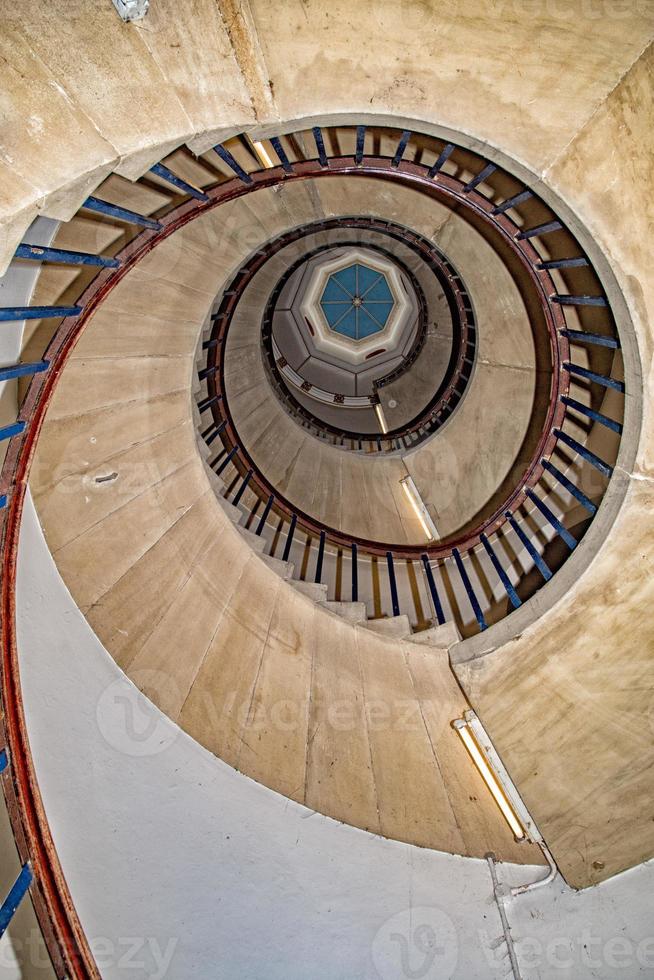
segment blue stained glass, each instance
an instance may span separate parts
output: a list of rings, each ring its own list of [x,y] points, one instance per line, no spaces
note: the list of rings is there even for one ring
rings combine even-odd
[[[359,339],[358,334],[358,311],[351,305],[346,313],[335,323],[332,329],[352,339]]]
[[[369,289],[362,294],[362,298],[366,303],[377,302],[392,302],[392,296],[387,282],[385,278],[381,277],[378,281],[371,285]]]
[[[385,282],[383,275],[378,272],[358,263],[356,267],[358,276],[357,289],[357,293],[361,296],[367,293],[370,287],[379,280]]]
[[[394,304],[392,301],[387,303],[376,302],[370,304],[364,303],[361,309],[365,311],[378,325],[378,329],[382,329],[385,325],[392,310]]]
[[[394,306],[392,294],[385,276],[376,270],[360,263],[355,263],[329,276],[320,300],[320,304],[328,324],[332,330],[354,340],[361,340],[383,330]]]
[[[332,275],[330,278],[334,280],[348,292],[352,296],[356,295],[357,286],[356,266],[349,266]]]
[[[351,297],[336,280],[333,276],[330,276],[323,292],[321,299],[321,303],[328,302],[346,302],[351,303]]]

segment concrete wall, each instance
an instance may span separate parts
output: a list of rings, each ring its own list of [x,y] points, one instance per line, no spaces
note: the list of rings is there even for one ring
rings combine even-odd
[[[572,884],[593,882],[650,856],[654,850],[654,827],[644,800],[651,795],[654,742],[652,735],[652,661],[654,646],[650,613],[651,603],[653,542],[650,517],[653,500],[651,455],[652,411],[651,328],[654,298],[652,274],[635,243],[654,228],[651,199],[638,203],[634,183],[652,187],[652,54],[651,49],[623,80],[552,171],[555,184],[570,197],[578,190],[581,173],[593,172],[592,184],[582,192],[584,211],[593,213],[592,230],[606,243],[630,301],[642,357],[645,395],[643,427],[635,465],[626,472],[621,469],[614,480],[626,494],[625,504],[598,557],[580,581],[575,581],[574,564],[563,573],[569,590],[556,606],[514,641],[504,644],[501,634],[470,644],[457,654],[457,674],[487,724],[545,833],[560,836]],[[633,154],[619,171],[620,191],[606,183],[607,165],[600,157],[600,147],[618,146],[627,129],[634,137]],[[601,833],[590,833],[589,820],[602,829]],[[546,751],[555,739],[556,751]]]

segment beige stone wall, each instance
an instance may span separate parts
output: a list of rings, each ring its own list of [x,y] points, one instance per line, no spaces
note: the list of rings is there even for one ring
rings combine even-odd
[[[1,7],[3,50],[7,70],[2,97],[6,125],[2,136],[4,200],[1,215],[5,261],[38,211],[66,220],[112,168],[133,179],[181,143],[202,151],[223,135],[253,124],[275,126],[278,120],[342,112],[405,116],[462,132],[509,154],[540,175],[578,133],[643,50],[654,31],[654,12],[648,3],[614,6],[573,0],[565,4],[477,3],[465,0],[453,5],[443,0],[359,3],[352,9],[342,0],[325,8],[321,0],[285,0],[281,3],[198,0],[181,8],[171,0],[162,0],[141,23],[123,24],[110,6],[89,0],[4,2]],[[538,36],[538,58],[524,57]],[[364,60],[360,39],[366,37]],[[115,72],[115,63],[129,68]]]
[[[654,280],[643,242],[650,241],[654,230],[652,200],[654,137],[652,128],[653,54],[650,48],[552,168],[547,178],[571,201],[577,199],[589,226],[609,255],[631,307],[642,359],[644,391],[644,422],[633,473],[618,472],[618,480],[627,486],[626,502],[599,555],[580,581],[570,580],[568,593],[555,607],[514,640],[484,656],[458,665],[457,675],[479,711],[569,881],[578,887],[593,883],[651,857],[654,852],[654,824],[651,813],[654,760],[654,688],[652,682],[654,635],[651,612],[654,586],[652,520],[654,501],[651,460],[652,404],[652,320],[654,313]],[[481,644],[478,653],[495,644]]]

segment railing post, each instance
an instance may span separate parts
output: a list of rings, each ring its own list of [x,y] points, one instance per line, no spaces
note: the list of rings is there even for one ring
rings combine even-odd
[[[219,468],[215,471],[217,475],[221,475],[238,451],[238,447],[234,446],[224,459]]]
[[[486,535],[482,532],[480,539],[491,561],[514,608],[518,608],[522,603],[516,591]]]
[[[249,469],[243,480],[242,484],[237,492],[234,497],[232,503],[235,507],[238,505],[251,479],[253,474],[253,470]]]
[[[391,551],[387,551],[386,555],[388,570],[393,616],[400,616],[400,611],[398,595],[396,579],[394,567],[393,556]]]
[[[320,535],[318,552],[316,566],[315,577],[314,582],[319,584],[322,580],[322,571],[324,555],[326,532],[321,529]]]
[[[10,890],[5,900],[0,908],[0,938],[4,934],[33,879],[32,871],[28,862],[22,868],[14,884]]]
[[[282,558],[283,561],[288,561],[297,522],[297,514],[293,513],[291,519],[288,533]]]
[[[444,624],[446,620],[443,609],[427,554],[423,554],[421,557],[426,577],[438,623],[440,625]]]
[[[266,506],[257,526],[255,533],[258,536],[260,536],[264,528],[272,507],[275,498],[273,494],[271,494],[268,499]]]
[[[546,582],[552,578],[552,572],[542,557],[535,548],[530,540],[511,513],[507,511],[504,515],[524,546]]]
[[[473,587],[464,565],[458,549],[453,548],[452,553],[456,563],[460,576],[474,612],[479,627],[482,631],[486,629],[487,625]]]
[[[357,166],[361,165],[363,156],[366,126],[357,126],[356,135],[356,141],[355,162]]]
[[[351,546],[351,599],[354,603],[358,601],[358,551],[356,543],[353,542]]]

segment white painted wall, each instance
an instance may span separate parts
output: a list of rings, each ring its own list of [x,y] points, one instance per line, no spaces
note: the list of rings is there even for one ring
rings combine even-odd
[[[18,634],[25,708],[37,773],[54,838],[71,891],[104,978],[160,978],[216,980],[399,980],[407,978],[486,980],[507,976],[508,963],[492,943],[502,933],[485,862],[425,850],[375,837],[316,814],[262,787],[214,758],[144,700],[107,654],[75,606],[49,554],[31,501],[28,497],[22,527],[18,574]],[[508,911],[525,980],[654,976],[654,931],[651,895],[654,882],[652,863],[581,894],[574,893],[561,883],[511,901]],[[542,870],[502,865],[499,875],[514,882],[542,875]],[[584,963],[584,940],[591,959]]]

